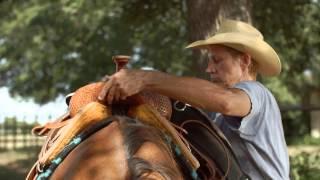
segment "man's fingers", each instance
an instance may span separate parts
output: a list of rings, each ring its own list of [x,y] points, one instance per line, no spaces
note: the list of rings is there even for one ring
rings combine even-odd
[[[106,96],[112,84],[112,82],[110,81],[108,82],[106,82],[103,87],[98,97],[98,100],[104,102],[106,98]]]
[[[101,81],[106,82],[110,79],[110,76],[109,75],[105,75],[101,80]]]
[[[118,87],[116,91],[115,91],[113,100],[116,102],[118,102],[120,100],[121,96],[121,92]]]
[[[112,103],[114,99],[115,94],[117,89],[115,86],[112,86],[108,92],[107,95],[107,100],[108,104],[112,104]]]
[[[122,91],[121,90],[120,96],[121,94],[120,99],[123,100],[127,100],[125,99],[129,96],[127,94]]]

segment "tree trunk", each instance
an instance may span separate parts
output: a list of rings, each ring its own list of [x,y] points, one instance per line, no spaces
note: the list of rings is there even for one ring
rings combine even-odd
[[[213,35],[219,25],[220,19],[226,18],[240,20],[251,23],[251,0],[236,0],[238,1],[230,0],[186,0],[187,14],[188,38],[190,42],[203,39],[212,35]],[[205,60],[205,56],[201,56],[200,50],[193,50],[194,59],[192,68],[195,74],[201,77],[205,77],[204,74],[204,69],[206,65]]]

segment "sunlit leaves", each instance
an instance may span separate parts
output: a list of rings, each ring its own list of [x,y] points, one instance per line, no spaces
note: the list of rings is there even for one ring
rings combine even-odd
[[[279,1],[274,2],[266,1],[254,1],[253,16],[255,23],[265,36],[265,39],[273,46],[280,56],[282,64],[282,72],[279,79],[282,82],[274,89],[276,81],[264,80],[273,91],[276,92],[277,96],[281,103],[295,103],[287,98],[290,96],[294,97],[296,103],[301,103],[302,93],[307,94],[315,87],[319,86],[320,79],[318,78],[320,74],[318,76],[320,61],[319,55],[320,49],[320,26],[318,22],[319,17],[320,5],[318,1],[301,0],[297,1],[291,0]],[[311,82],[310,76],[305,75],[304,71],[310,71],[313,79]],[[285,89],[289,89],[291,91],[282,91]]]

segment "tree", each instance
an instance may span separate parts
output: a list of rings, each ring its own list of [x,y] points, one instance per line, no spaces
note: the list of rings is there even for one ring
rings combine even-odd
[[[192,42],[203,39],[214,34],[222,18],[236,19],[251,23],[251,0],[241,0],[237,1],[229,0],[218,0],[214,1],[210,0],[202,1],[187,0],[187,10],[188,8],[187,18],[188,36],[189,42]],[[198,60],[193,60],[193,64],[192,69],[199,76],[204,76],[203,70],[205,67],[205,60],[206,56],[201,56],[199,50],[193,50],[193,58]]]
[[[184,0],[162,1],[156,2],[148,0],[125,0],[121,1],[111,0],[107,1],[99,0],[92,1],[76,0],[72,1],[64,0],[51,2],[36,0],[27,1],[1,1],[0,48],[0,67],[1,79],[0,86],[8,86],[12,95],[17,95],[34,98],[37,103],[44,103],[53,99],[59,94],[66,94],[91,81],[96,81],[105,74],[114,72],[114,66],[111,60],[112,55],[123,54],[133,55],[131,66],[137,67],[150,66],[160,70],[178,74],[195,74],[203,62],[198,53],[194,53],[199,61],[192,61],[191,51],[187,51],[183,48],[192,40],[201,39],[216,27],[210,25],[216,25],[216,17],[241,17],[243,13],[249,19],[247,11],[248,0],[244,0],[236,2],[232,1],[213,0],[200,1]],[[205,8],[205,14],[200,10]]]
[[[0,30],[0,86],[9,86],[12,95],[17,95],[34,98],[38,103],[44,103],[54,98],[59,94],[66,94],[89,82],[99,80],[105,73],[114,73],[114,66],[111,57],[117,54],[126,54],[133,55],[133,59],[130,65],[134,67],[150,66],[160,70],[181,75],[203,75],[198,73],[203,68],[205,56],[201,56],[199,51],[184,50],[184,47],[190,42],[201,39],[213,34],[221,18],[239,19],[245,21],[251,22],[262,31],[266,40],[277,50],[282,60],[283,72],[279,78],[261,78],[272,89],[282,104],[298,103],[302,99],[299,93],[319,86],[318,74],[319,70],[319,40],[319,26],[317,22],[319,6],[319,1],[302,0],[296,1],[291,0],[272,2],[267,2],[243,0],[239,1],[225,0],[208,0],[204,1],[184,0],[178,0],[155,2],[148,0],[125,0],[121,1],[111,0],[106,2],[102,0],[88,1],[81,0],[48,2],[37,0],[28,1],[2,1],[0,13],[1,17]],[[303,75],[306,71],[313,73],[313,79]]]
[[[265,37],[276,50],[278,53],[282,62],[282,71],[280,78],[264,79],[270,86],[274,86],[273,89],[279,98],[284,102],[291,103],[296,102],[303,96],[297,95],[308,90],[310,81],[308,76],[303,75],[306,70],[315,69],[314,64],[320,64],[312,56],[317,54],[310,55],[312,51],[318,51],[318,46],[314,46],[318,43],[314,40],[318,38],[319,27],[313,27],[318,23],[314,23],[317,18],[316,9],[319,9],[319,3],[315,1],[303,0],[296,1],[290,0],[285,1],[279,1],[271,3],[268,2],[254,1],[253,14],[254,23],[260,29],[261,29]],[[314,85],[318,86],[315,80]],[[279,80],[280,82],[275,83],[275,81]],[[309,40],[313,38],[313,42]],[[308,63],[311,61],[315,63]],[[291,94],[291,97],[287,96]]]
[[[267,86],[273,91],[282,106],[286,106],[294,104],[299,104],[306,107],[310,106],[310,96],[312,91],[319,89],[320,44],[319,36],[320,32],[320,26],[318,22],[319,16],[320,4],[318,0],[301,0],[297,1],[291,0],[271,2],[254,0],[253,7],[254,11],[252,13],[255,25],[262,31],[266,38],[275,48],[279,55],[282,62],[282,72],[278,78],[268,78],[262,79]],[[309,113],[300,111],[292,111],[287,113],[283,113],[285,132],[289,135],[296,136],[300,136],[309,132]]]
[[[9,87],[12,95],[20,95],[24,97],[33,97],[38,103],[44,103],[54,98],[60,93],[64,93],[69,92],[89,81],[96,80],[107,72],[111,72],[113,68],[110,59],[112,55],[121,53],[131,54],[132,46],[128,40],[131,36],[130,31],[123,27],[119,20],[121,17],[119,16],[120,8],[118,8],[117,1],[61,1],[50,2],[44,1],[33,0],[20,2],[6,1],[1,3],[2,16],[1,31],[0,37],[2,42],[0,50],[1,58],[1,84]]]

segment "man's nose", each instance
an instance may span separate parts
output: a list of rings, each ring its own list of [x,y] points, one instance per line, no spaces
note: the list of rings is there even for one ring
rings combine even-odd
[[[207,73],[214,73],[215,72],[215,68],[213,64],[211,62],[210,64],[210,60],[207,65],[206,72]]]
[[[207,65],[207,67],[205,71],[206,73],[210,73],[211,71],[209,67],[209,65]]]

